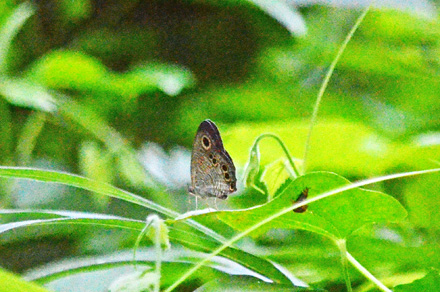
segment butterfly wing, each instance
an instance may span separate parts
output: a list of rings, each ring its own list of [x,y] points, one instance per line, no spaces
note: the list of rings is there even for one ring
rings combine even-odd
[[[200,125],[194,140],[191,161],[191,185],[190,192],[201,197],[215,197],[223,199],[227,199],[227,195],[236,191],[236,184],[235,167],[230,156],[224,148],[220,134],[215,124],[209,120],[205,120]]]

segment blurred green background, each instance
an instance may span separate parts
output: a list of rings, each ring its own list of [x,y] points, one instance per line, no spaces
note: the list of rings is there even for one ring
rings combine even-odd
[[[364,7],[355,5],[358,1],[346,1],[330,6],[314,1],[121,1],[78,0],[38,1],[29,6],[18,1],[2,0],[0,4],[0,165],[27,166],[76,173],[132,191],[171,209],[183,212],[194,209],[194,199],[188,197],[190,147],[199,123],[208,117],[219,126],[226,148],[234,160],[241,181],[250,146],[257,136],[267,132],[279,134],[295,158],[302,159],[313,106],[324,76],[339,47]],[[335,70],[322,102],[312,138],[307,171],[320,170],[333,171],[353,180],[398,172],[437,167],[440,160],[440,29],[437,2],[413,1],[409,4],[390,1],[388,6],[373,7],[350,42]],[[394,284],[412,281],[431,267],[440,268],[440,225],[439,174],[378,183],[372,187],[396,197],[409,211],[408,220],[397,225],[364,227],[348,242],[349,251],[372,272]],[[131,246],[137,235],[114,231],[45,227],[0,235],[0,264],[11,271],[22,272],[48,262],[80,255],[96,255]],[[271,231],[256,240],[257,252],[282,264],[305,282],[336,291],[344,290],[337,250],[327,241],[311,233]],[[0,207],[5,208],[59,209],[106,213],[144,219],[148,213],[145,209],[107,198],[87,194],[81,190],[63,186],[1,178]],[[255,190],[244,190],[240,184],[238,194],[221,204],[221,208],[251,207],[267,199]],[[276,143],[262,142],[262,161],[265,165],[283,156]],[[358,290],[367,289],[361,276],[353,272],[353,281]]]

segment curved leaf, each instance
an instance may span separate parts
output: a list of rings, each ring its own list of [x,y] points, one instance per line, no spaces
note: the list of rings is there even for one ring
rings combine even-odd
[[[378,192],[356,188],[312,203],[308,207],[307,211],[303,213],[290,212],[261,227],[257,233],[266,231],[272,228],[302,229],[318,233],[336,240],[347,238],[351,233],[365,224],[375,222],[396,222],[406,217],[407,213],[401,204],[391,196]],[[296,202],[305,189],[308,188],[308,199],[328,191],[349,184],[348,180],[336,174],[327,172],[315,172],[299,177],[290,184],[279,197],[262,206],[242,211],[228,211],[216,213],[219,219],[234,228],[242,231],[262,220]]]
[[[116,228],[130,230],[137,232],[141,232],[145,226],[145,222],[111,215],[65,211],[46,211],[10,210],[1,210],[0,213],[3,219],[9,220],[15,215],[20,221],[2,224],[0,226],[0,233],[16,228],[38,225],[69,224],[93,225],[108,228]],[[241,250],[230,247],[222,251],[221,255],[249,269],[247,274],[267,281],[270,279],[278,283],[291,283],[289,279],[276,268],[273,264],[266,260],[252,255]],[[199,231],[185,229],[179,225],[170,227],[169,237],[173,242],[177,242],[188,248],[209,253],[221,244],[216,240]]]
[[[396,286],[394,290],[396,292],[409,292],[416,291],[423,292],[436,291],[440,291],[440,275],[438,271],[433,269],[426,275],[426,276],[421,279],[416,280],[413,282],[409,284],[401,285]]]

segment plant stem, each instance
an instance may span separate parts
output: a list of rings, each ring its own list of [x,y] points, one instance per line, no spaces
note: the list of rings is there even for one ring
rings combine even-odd
[[[18,164],[24,166],[28,165],[31,161],[32,153],[35,147],[38,138],[41,133],[46,122],[46,112],[33,112],[28,118],[24,125],[17,142],[16,152]]]
[[[393,291],[388,288],[376,278],[366,269],[348,252],[346,252],[346,257],[351,264],[361,273],[368,279],[372,282],[381,290],[385,292],[391,292]]]
[[[349,272],[348,273],[347,256],[346,241],[347,240],[344,239],[336,241],[337,246],[341,253],[341,261],[343,272],[343,274],[347,288],[347,290],[348,292],[352,292],[352,290]]]
[[[277,135],[270,133],[267,133],[260,135],[256,140],[254,144],[255,145],[260,142],[263,138],[270,137],[276,140],[279,144],[283,150],[294,172],[294,174],[295,178],[301,175],[300,174],[300,173],[296,167],[291,155],[290,154],[287,148],[283,142]]]
[[[325,77],[321,87],[318,94],[317,99],[314,106],[312,116],[310,121],[310,125],[306,140],[304,153],[303,160],[303,172],[305,173],[307,169],[307,162],[313,128],[316,123],[319,107],[324,93],[326,89],[335,67],[344,51],[348,43],[351,39],[357,29],[362,21],[369,10],[371,5],[369,5],[363,12],[359,17],[340,47],[336,56],[330,66]]]
[[[154,290],[154,292],[159,292],[160,290],[161,269],[162,254],[161,239],[161,232],[162,234],[161,226],[161,222],[158,216],[156,214],[153,220],[153,224],[155,231],[155,243],[156,259],[155,270],[157,277],[157,281],[155,281]]]

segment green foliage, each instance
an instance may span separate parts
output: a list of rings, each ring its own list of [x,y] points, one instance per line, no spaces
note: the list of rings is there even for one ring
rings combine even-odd
[[[440,276],[438,271],[436,270],[432,270],[428,272],[428,273],[424,278],[417,280],[410,284],[400,285],[396,286],[394,291],[399,292],[419,291],[422,292],[426,291],[426,292],[440,289]]]
[[[327,199],[318,201],[310,205],[304,214],[300,213],[290,212],[261,227],[257,231],[261,233],[273,228],[296,229],[302,229],[321,234],[334,240],[345,239],[353,232],[367,223],[398,222],[406,217],[406,211],[395,199],[383,193],[359,189],[353,189]],[[296,179],[274,200],[260,207],[245,211],[235,212],[222,212],[217,215],[219,219],[231,226],[242,231],[289,206],[293,205],[305,188],[309,188],[308,198],[312,198],[331,190],[347,185],[349,181],[335,174],[327,172],[316,172],[307,174]]]
[[[428,7],[431,17],[392,9],[371,9],[353,37],[349,32],[360,12],[341,7],[330,7],[306,4],[296,9],[282,1],[194,1],[115,1],[107,4],[92,0],[63,1],[18,4],[13,1],[0,2],[0,206],[0,265],[17,272],[31,271],[24,276],[54,291],[153,291],[173,289],[215,291],[315,291],[326,290],[387,291],[394,285],[396,291],[437,291],[439,262],[438,169],[433,169],[440,159],[438,90],[440,30],[434,7]],[[246,184],[226,202],[217,202],[221,211],[202,210],[184,213],[194,207],[187,195],[189,152],[176,145],[190,146],[198,124],[208,117],[219,125],[225,147],[235,161],[239,180]],[[45,291],[4,271],[0,281],[1,291]],[[317,121],[309,119],[320,86],[320,93],[315,110]],[[327,88],[321,85],[325,71],[329,77],[335,69]],[[432,267],[426,277],[404,286],[424,273]],[[344,52],[342,39],[351,40]],[[373,183],[372,190],[360,188]],[[51,266],[38,266],[51,261]]]
[[[2,292],[17,292],[21,291],[38,292],[47,292],[49,291],[33,283],[29,282],[28,282],[13,274],[2,269],[0,269],[0,278],[2,279],[1,283],[2,283],[0,290]]]

